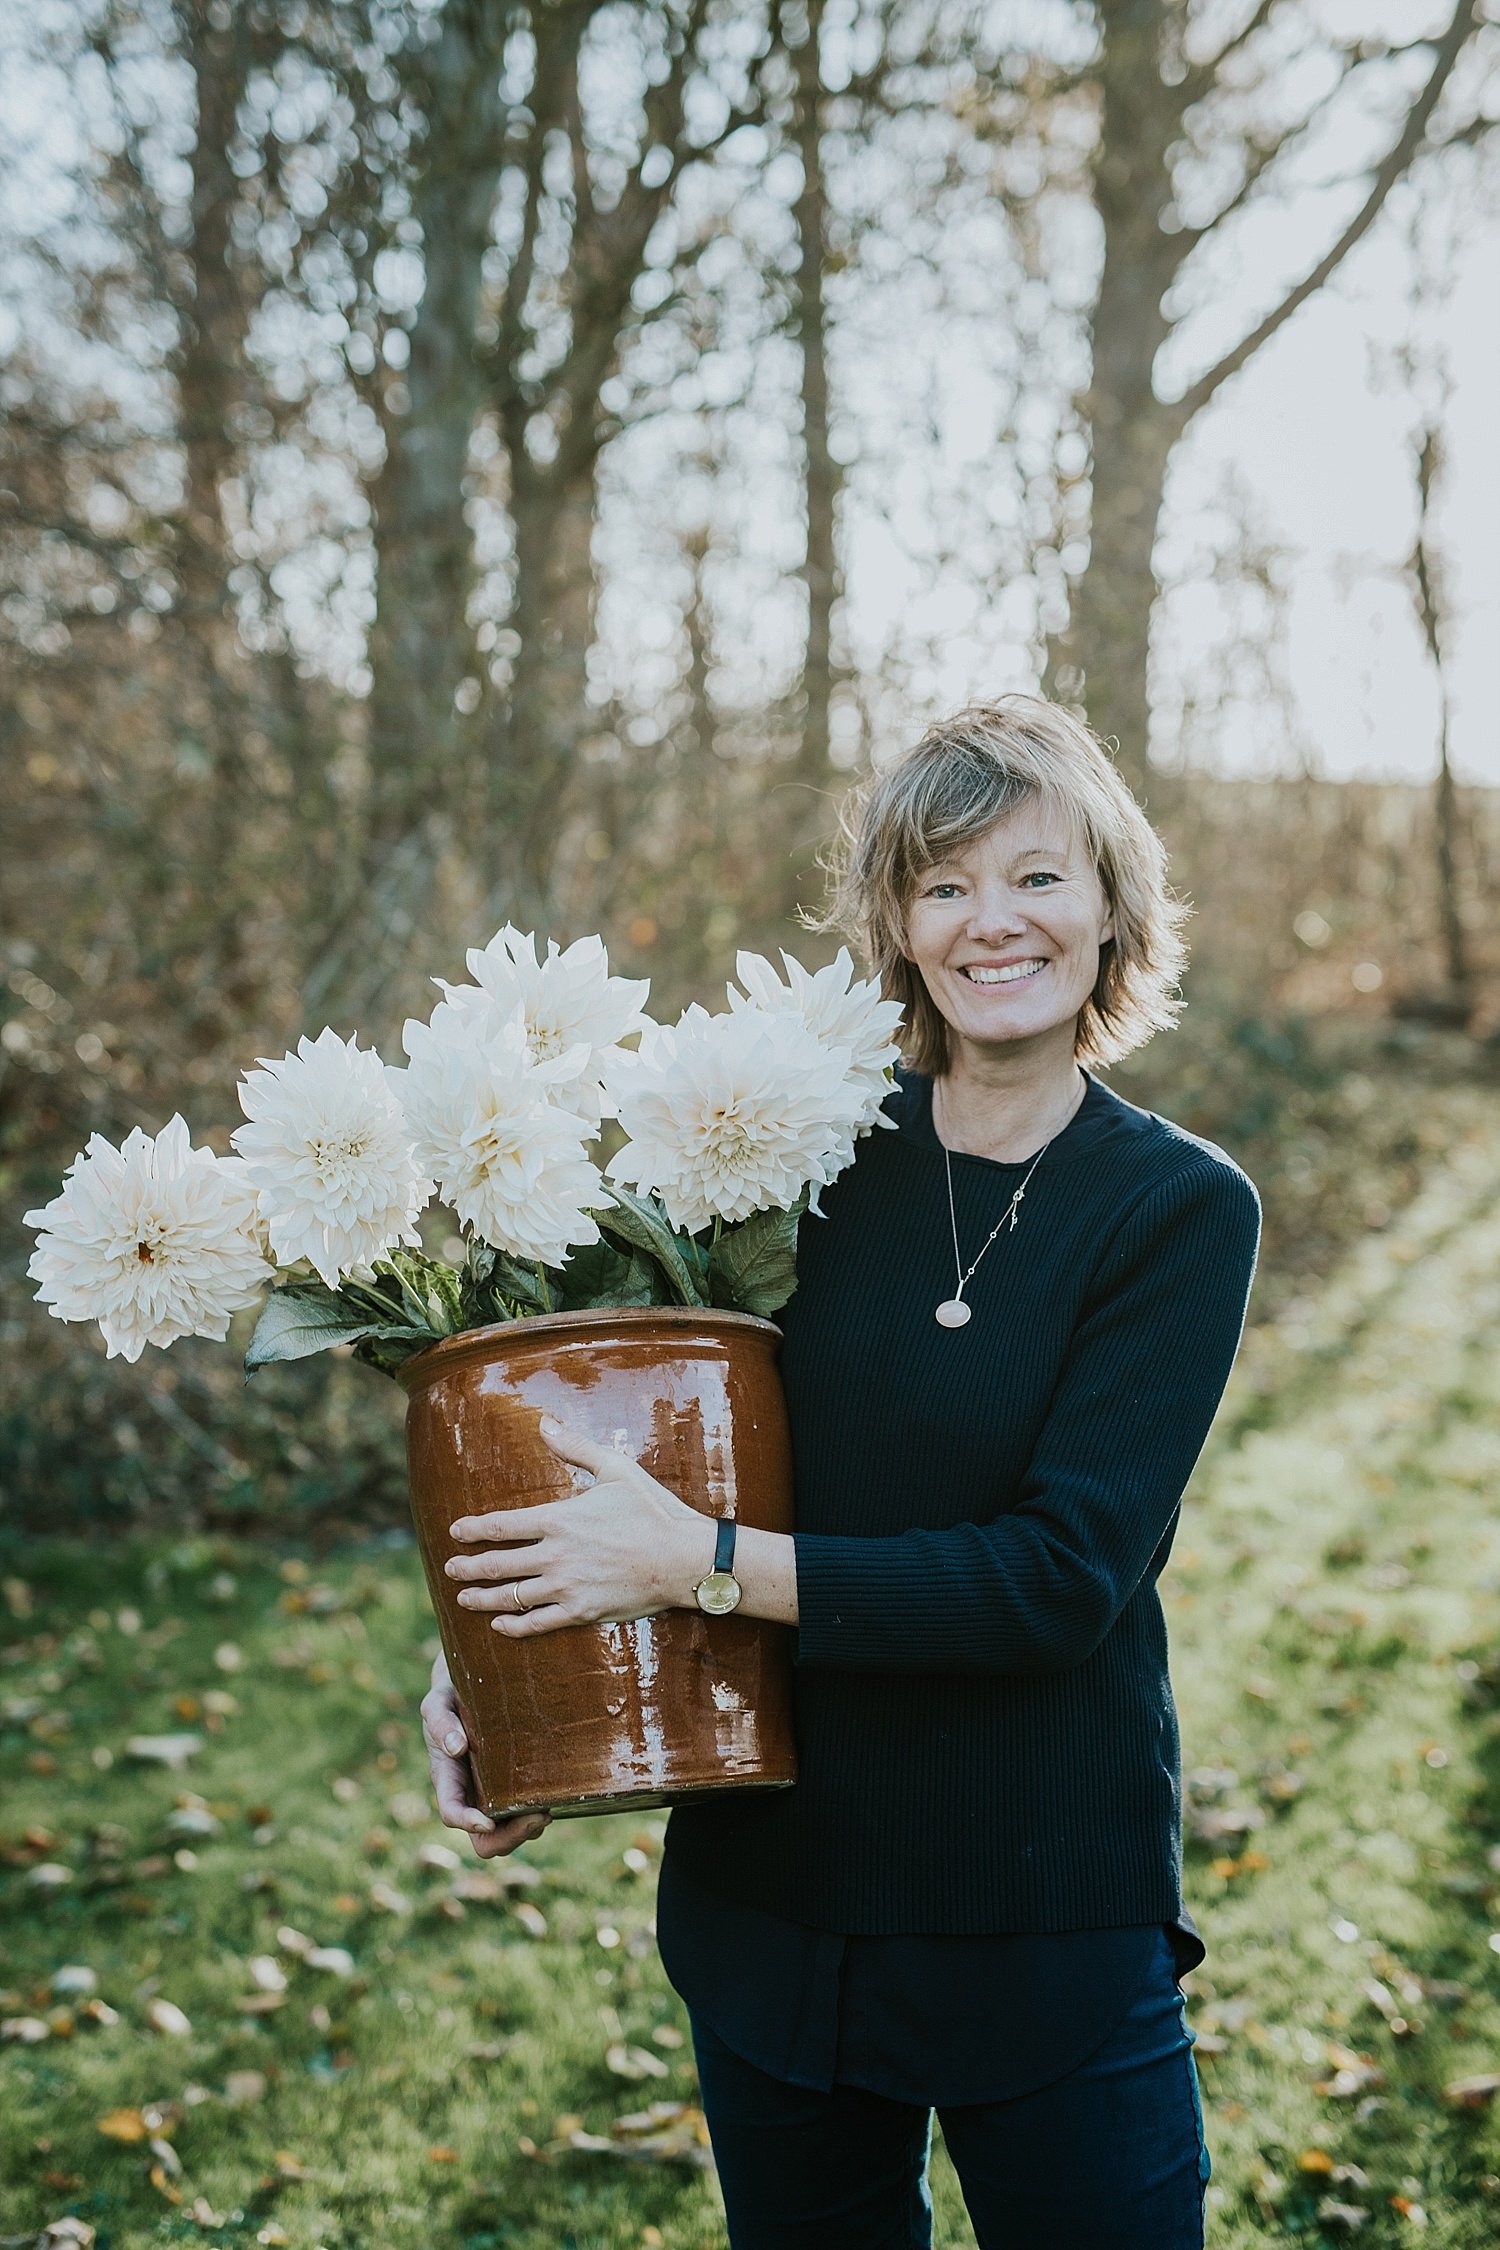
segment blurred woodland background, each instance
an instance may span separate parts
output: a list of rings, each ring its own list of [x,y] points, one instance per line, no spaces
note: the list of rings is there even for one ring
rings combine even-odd
[[[1441,532],[1450,385],[1428,316],[1456,246],[1494,232],[1499,25],[1480,0],[1350,6],[1320,0],[550,0],[48,0],[9,17],[0,118],[0,743],[4,774],[0,1133],[5,1301],[0,1466],[12,1526],[269,1525],[315,1536],[404,1517],[397,1394],[357,1367],[277,1369],[243,1391],[233,1351],[190,1344],[127,1369],[31,1304],[19,1211],[48,1197],[84,1139],[184,1112],[195,1134],[226,1146],[239,1071],[328,1022],[395,1053],[398,1024],[506,918],[564,939],[598,928],[662,1013],[721,986],[737,945],[826,953],[794,920],[822,896],[816,860],[848,781],[961,695],[1038,685],[1088,712],[1162,830],[1196,914],[1185,1023],[1114,1074],[1122,1091],[1225,1143],[1263,1188],[1268,1242],[1253,1315],[1295,1334],[1333,1257],[1399,1213],[1445,1133],[1436,1088],[1500,1080],[1500,787],[1455,766],[1449,656],[1456,625]],[[1226,488],[1207,549],[1173,538],[1172,477],[1205,418],[1234,414],[1240,379],[1377,241],[1404,243],[1411,303],[1386,343],[1411,523],[1387,630],[1409,636],[1431,681],[1428,778],[1391,782],[1328,773],[1285,672],[1286,580],[1248,497]],[[1293,208],[1293,270],[1236,326],[1247,229]],[[870,554],[896,555],[919,598],[858,606],[856,580]],[[1271,755],[1256,772],[1226,770],[1215,745],[1248,708]]]

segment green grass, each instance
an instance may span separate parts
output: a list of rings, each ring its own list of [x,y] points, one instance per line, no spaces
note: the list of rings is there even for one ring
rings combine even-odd
[[[3,2016],[48,2023],[48,2036],[0,2049],[0,2238],[25,2239],[68,2212],[96,2227],[100,2250],[175,2241],[357,2250],[625,2250],[722,2244],[722,2216],[697,2138],[687,2027],[650,1944],[660,1814],[558,1824],[523,1856],[534,1884],[475,1883],[479,1863],[432,1864],[431,1847],[457,1843],[430,1818],[415,1713],[432,1627],[411,1550],[386,1548],[305,1565],[236,1544],[115,1551],[61,1547],[12,1550],[3,1748]],[[1452,2083],[1500,2064],[1500,1586],[1500,1181],[1493,1155],[1456,1108],[1453,1150],[1414,1204],[1281,1326],[1252,1336],[1190,1495],[1165,1593],[1194,1809],[1187,1889],[1211,1950],[1191,1994],[1214,2165],[1209,2240],[1220,2250],[1290,2238],[1478,2250],[1500,2235],[1500,2107],[1444,2098]],[[654,2156],[575,2147],[655,2102],[671,2104]],[[87,1965],[116,2021],[92,2023],[50,1988],[62,1965]],[[203,1745],[178,1773],[129,1759],[128,1738],[194,1732]],[[972,2241],[941,2150],[934,2167],[940,2244]],[[285,1932],[353,1956],[350,1974],[309,1964]],[[279,1962],[287,1988],[248,2013],[260,1957]],[[113,2111],[141,2112],[148,2138],[121,2141],[98,2126]],[[166,2000],[189,2019],[185,2033],[151,2029],[151,2008]]]

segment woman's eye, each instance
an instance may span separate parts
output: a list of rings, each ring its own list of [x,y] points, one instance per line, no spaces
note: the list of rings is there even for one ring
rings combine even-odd
[[[1043,883],[1050,883],[1062,880],[1061,876],[1056,871],[1044,870],[1033,870],[1022,880],[1026,883],[1032,882],[1039,878]]]
[[[941,895],[956,895],[960,886],[952,881],[939,883],[929,886],[925,895],[932,897],[937,897]]]

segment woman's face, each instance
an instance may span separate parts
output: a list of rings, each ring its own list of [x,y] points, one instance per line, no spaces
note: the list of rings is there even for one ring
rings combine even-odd
[[[1073,833],[1064,815],[1030,796],[977,839],[919,877],[907,918],[907,953],[921,975],[934,1003],[958,1038],[979,1047],[1008,1045],[1072,1028],[1098,980],[1100,948],[1113,934],[1113,917],[1084,838]]]

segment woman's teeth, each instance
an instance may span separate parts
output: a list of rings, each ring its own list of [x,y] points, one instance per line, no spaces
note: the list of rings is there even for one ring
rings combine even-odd
[[[959,971],[970,982],[982,985],[996,985],[1020,981],[1033,975],[1046,966],[1045,961],[1036,960],[996,968],[976,966],[971,966]]]

